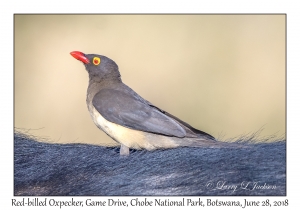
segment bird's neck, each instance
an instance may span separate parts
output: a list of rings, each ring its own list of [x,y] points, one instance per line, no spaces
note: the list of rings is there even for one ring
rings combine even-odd
[[[120,77],[116,78],[111,78],[101,79],[97,77],[92,77],[94,78],[90,78],[88,88],[88,92],[97,92],[101,90],[102,89],[109,88],[113,87],[118,86],[123,83]]]
[[[122,83],[121,76],[113,77],[104,77],[106,78],[94,77],[96,76],[92,77],[90,75],[89,81],[89,85],[94,84],[96,84],[102,86],[106,86],[111,84]]]

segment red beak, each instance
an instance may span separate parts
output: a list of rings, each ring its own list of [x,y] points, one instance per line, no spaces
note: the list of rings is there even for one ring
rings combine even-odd
[[[84,53],[78,51],[74,51],[70,53],[74,58],[81,61],[86,64],[90,63],[89,62],[88,58],[86,57],[85,57]]]

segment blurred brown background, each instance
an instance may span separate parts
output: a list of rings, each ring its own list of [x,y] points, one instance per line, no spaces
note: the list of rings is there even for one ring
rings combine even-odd
[[[113,141],[94,125],[89,115],[85,102],[88,76],[82,63],[69,56],[71,51],[78,50],[87,54],[92,53],[104,55],[114,60],[118,65],[124,82],[146,99],[196,127],[217,137],[230,138],[243,134],[255,132],[264,126],[261,136],[276,134],[281,135],[285,133],[285,15],[15,15],[15,128],[30,129],[31,134],[47,138],[54,142],[68,143],[77,142],[112,145]]]

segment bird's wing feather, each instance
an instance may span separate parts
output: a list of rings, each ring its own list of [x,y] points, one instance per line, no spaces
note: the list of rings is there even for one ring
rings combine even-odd
[[[161,109],[154,105],[150,102],[146,100],[145,100],[148,105],[158,110],[162,113],[171,118],[181,125],[184,128],[186,132],[186,136],[189,137],[202,137],[204,136],[208,138],[208,139],[215,140],[215,138],[209,134],[200,130],[197,129],[173,115]]]
[[[151,107],[153,107],[157,109],[169,117],[175,120],[179,123],[181,124],[181,126],[185,128],[188,137],[189,134],[192,137],[201,137],[205,136],[210,139],[213,140],[215,140],[215,138],[209,134],[200,130],[197,129],[173,115],[163,110],[162,110],[154,105],[147,101]]]
[[[155,108],[152,107],[135,97],[133,95],[123,91],[112,89],[103,89],[94,96],[92,103],[96,110],[107,120],[114,123],[133,129],[148,132],[170,136],[178,137],[182,138],[186,136],[186,132],[184,128],[181,127],[180,124],[170,117],[167,116]]]

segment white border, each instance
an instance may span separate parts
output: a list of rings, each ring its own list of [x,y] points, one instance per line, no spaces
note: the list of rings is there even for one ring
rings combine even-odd
[[[278,197],[283,199],[288,198],[290,203],[288,209],[298,205],[298,193],[299,183],[297,179],[299,176],[298,162],[299,156],[296,156],[299,152],[297,133],[299,125],[297,119],[300,119],[299,102],[300,91],[299,86],[299,59],[300,39],[299,28],[300,24],[299,9],[297,1],[251,0],[243,1],[237,0],[226,1],[222,0],[206,1],[164,1],[160,0],[144,1],[131,0],[123,1],[119,0],[93,1],[61,1],[56,0],[46,1],[35,1],[31,0],[23,1],[11,0],[13,1],[2,1],[0,8],[0,21],[1,25],[0,42],[1,67],[0,71],[1,119],[1,130],[4,134],[1,139],[0,153],[1,169],[1,197],[0,205],[6,209],[11,209],[11,200],[13,198],[13,14],[18,13],[119,13],[187,13],[262,13],[287,13],[287,157],[288,161],[287,174],[287,197]],[[217,197],[226,200],[242,200],[244,197]],[[261,200],[265,197],[250,197],[253,199]],[[127,197],[125,200],[132,199]],[[83,201],[85,197],[81,197]]]

